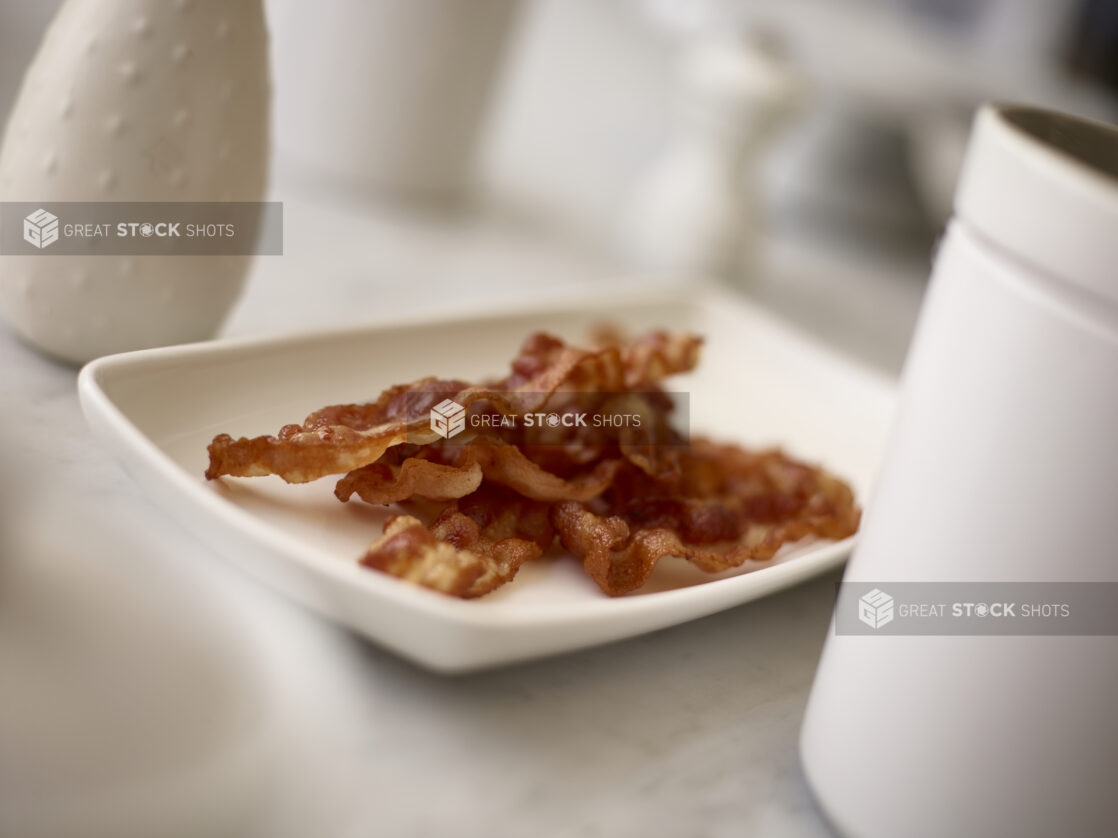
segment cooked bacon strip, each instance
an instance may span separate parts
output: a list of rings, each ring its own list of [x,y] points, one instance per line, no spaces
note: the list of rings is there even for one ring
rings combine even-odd
[[[624,351],[624,361],[626,385],[629,390],[637,390],[660,381],[669,376],[685,370],[693,369],[698,362],[702,339],[688,333],[673,334],[662,331],[654,331],[633,342]]]
[[[645,584],[660,559],[666,556],[687,559],[705,572],[714,573],[738,567],[750,560],[766,561],[772,558],[783,545],[811,536],[839,539],[852,535],[857,530],[857,520],[849,522],[844,514],[796,519],[777,524],[756,523],[748,526],[738,539],[699,546],[687,543],[672,529],[661,527],[631,529],[619,516],[602,517],[594,514],[583,505],[571,501],[553,506],[552,521],[564,546],[583,561],[586,571],[607,595],[616,596],[635,590]]]
[[[410,440],[412,436],[426,428],[431,442],[438,437],[427,428],[429,412],[445,392],[464,389],[467,385],[457,380],[442,380],[431,377],[409,384],[390,387],[374,402],[363,405],[350,404],[329,406],[310,414],[302,425],[285,425],[277,435],[234,440],[227,433],[216,436],[208,448],[210,463],[205,475],[209,480],[221,476],[259,476],[278,474],[290,483],[307,482],[329,474],[346,472],[376,461],[390,448]]]
[[[603,460],[590,469],[568,478],[564,478],[544,470],[530,459],[515,446],[509,445],[480,443],[467,446],[458,455],[462,462],[473,462],[479,465],[486,480],[512,489],[522,496],[534,500],[552,502],[562,500],[588,500],[601,494],[611,483],[621,464],[618,460]]]
[[[466,549],[460,549],[436,537],[417,518],[400,514],[389,519],[382,537],[372,543],[360,561],[364,566],[387,573],[400,579],[456,597],[471,598],[487,593],[512,578],[524,559],[538,555],[538,548],[526,542],[518,542],[499,555],[488,555]]]
[[[524,562],[539,557],[555,537],[548,519],[547,506],[483,489],[474,498],[449,505],[428,528],[413,516],[394,516],[388,520],[383,536],[373,542],[360,560],[362,564],[424,587],[457,597],[472,598],[486,594],[511,580]]]
[[[462,497],[476,490],[483,479],[512,489],[524,497],[539,501],[588,500],[598,496],[608,487],[622,464],[621,460],[603,460],[593,467],[570,478],[564,478],[544,470],[513,445],[480,443],[444,448],[439,452],[450,460],[445,464],[417,458],[407,458],[398,466],[375,463],[348,473],[337,484],[335,495],[345,503],[354,493],[370,504],[396,503],[416,496],[430,500],[443,501]]]
[[[737,567],[749,560],[770,560],[782,545],[810,536],[841,539],[857,531],[860,515],[849,486],[826,472],[794,462],[777,450],[754,454],[732,446],[718,446],[698,439],[685,459],[683,480],[673,485],[626,498],[616,485],[609,496],[590,504],[567,502],[554,505],[550,518],[564,546],[583,560],[585,569],[604,592],[614,597],[643,586],[662,557],[671,556],[687,559],[706,572],[715,573]]]
[[[340,479],[335,489],[335,496],[344,503],[355,493],[364,501],[371,504],[387,504],[400,502],[415,497],[436,501],[447,501],[468,495],[481,485],[483,474],[481,466],[475,462],[461,466],[449,465],[418,458],[407,458],[398,466],[380,463],[373,463],[348,473]]]
[[[608,347],[593,351],[576,349],[542,332],[527,339],[507,378],[490,385],[470,387],[459,381],[446,381],[430,378],[388,389],[377,401],[368,405],[336,405],[312,413],[302,425],[286,425],[277,435],[236,439],[226,434],[217,435],[209,446],[210,463],[205,477],[278,475],[288,482],[301,483],[332,474],[343,474],[377,461],[389,448],[406,443],[427,444],[440,439],[428,426],[429,409],[453,392],[453,400],[466,407],[481,399],[508,415],[539,411],[559,388],[611,391],[623,391],[629,380],[652,386],[654,377],[687,370],[696,363],[700,339],[693,336],[654,338],[631,358],[623,359],[619,348]]]

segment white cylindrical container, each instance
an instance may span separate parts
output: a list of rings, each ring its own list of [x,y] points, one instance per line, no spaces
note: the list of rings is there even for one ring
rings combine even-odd
[[[885,462],[844,582],[1118,582],[1118,130],[1029,107],[985,107],[977,116],[955,200],[955,214],[942,244],[904,374],[901,404]],[[1118,722],[1118,638],[1107,636],[869,636],[830,634],[806,713],[801,745],[807,779],[833,824],[848,837],[1118,835]]]

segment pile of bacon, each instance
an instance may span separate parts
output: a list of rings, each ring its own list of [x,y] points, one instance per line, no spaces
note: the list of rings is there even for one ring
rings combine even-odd
[[[782,545],[810,536],[839,540],[856,532],[861,515],[848,485],[825,471],[794,461],[778,450],[751,451],[698,438],[687,441],[671,427],[672,398],[661,386],[666,377],[691,370],[697,364],[701,340],[693,335],[653,332],[622,346],[618,337],[604,338],[595,349],[578,349],[542,332],[527,339],[506,378],[479,385],[429,378],[387,389],[374,403],[328,406],[270,436],[235,439],[223,433],[212,440],[206,477],[278,475],[293,484],[341,474],[334,493],[344,503],[354,495],[371,504],[406,504],[408,514],[393,515],[360,561],[366,566],[450,595],[466,598],[481,596],[512,580],[522,565],[552,549],[556,541],[584,563],[585,570],[607,595],[620,595],[643,586],[662,556],[680,557],[711,574],[772,557]],[[529,427],[514,420],[543,410],[560,415],[570,412],[640,417],[639,427],[553,426],[541,422]],[[448,397],[475,416],[513,417],[513,422],[471,423],[449,440],[431,428],[430,410]]]

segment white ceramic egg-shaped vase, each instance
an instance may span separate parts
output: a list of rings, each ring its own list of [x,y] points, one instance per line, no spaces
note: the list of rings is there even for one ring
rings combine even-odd
[[[0,200],[36,202],[65,201],[261,201],[264,196],[268,169],[270,88],[267,61],[267,34],[261,0],[67,0],[52,23],[26,76],[8,122],[0,155]],[[41,255],[0,256],[0,310],[20,337],[50,355],[78,363],[112,352],[205,339],[214,334],[240,293],[252,256],[111,256]]]

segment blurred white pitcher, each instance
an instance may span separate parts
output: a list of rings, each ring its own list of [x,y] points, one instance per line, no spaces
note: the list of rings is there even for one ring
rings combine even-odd
[[[326,3],[274,0],[269,5],[275,42],[276,112],[276,142],[282,158],[329,185],[397,197],[441,200],[455,197],[466,184],[477,135],[516,5],[515,0],[337,0]]]
[[[955,200],[955,213],[939,252],[904,376],[900,408],[889,449],[844,581],[889,587],[889,582],[1118,582],[1118,130],[1061,115],[1024,107],[985,107],[976,118]],[[1118,636],[871,636],[833,633],[828,637],[803,727],[802,752],[807,778],[833,824],[849,837],[1118,835]]]

